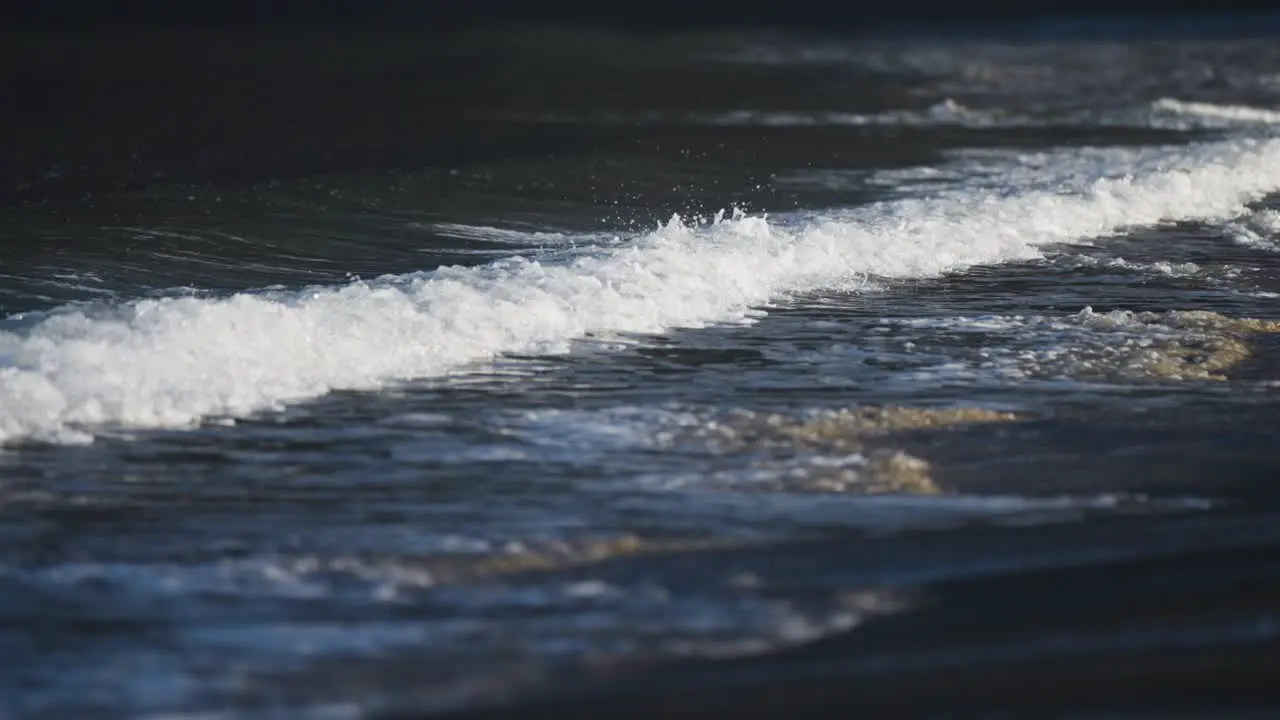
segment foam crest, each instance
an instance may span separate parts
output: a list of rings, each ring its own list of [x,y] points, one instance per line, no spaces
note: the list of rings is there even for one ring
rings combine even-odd
[[[1228,126],[1241,124],[1256,125],[1273,125],[1280,124],[1280,110],[1225,104],[1217,104],[1204,102],[1184,101],[1171,98],[1163,98],[1152,104],[1155,110],[1196,119],[1209,126]]]
[[[1280,250],[1280,211],[1268,208],[1261,208],[1241,217],[1225,226],[1228,236],[1240,245],[1261,250],[1272,251]]]
[[[543,353],[563,351],[570,340],[592,332],[644,333],[745,318],[752,308],[784,293],[830,287],[864,289],[873,280],[932,276],[981,264],[1037,257],[1041,246],[1174,219],[1227,219],[1241,213],[1246,203],[1280,185],[1280,141],[1243,140],[1180,148],[1138,158],[1125,151],[1092,154],[1095,181],[1083,184],[1074,165],[1063,180],[1072,191],[1028,189],[1011,177],[1010,185],[932,198],[886,202],[801,221],[737,216],[697,227],[674,221],[629,243],[556,261],[514,258],[475,268],[453,268],[286,294],[244,293],[221,299],[189,297],[141,300],[94,313],[74,307],[0,335],[0,444],[28,439],[85,440],[100,426],[186,427],[212,416],[240,416],[342,389],[374,389],[397,381],[442,374],[506,352]]]

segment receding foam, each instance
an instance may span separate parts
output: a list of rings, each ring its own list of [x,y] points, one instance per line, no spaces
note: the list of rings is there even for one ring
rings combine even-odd
[[[1012,171],[1007,186],[978,188],[931,198],[896,200],[816,216],[772,218],[737,216],[697,227],[674,221],[625,243],[557,260],[511,258],[480,267],[456,268],[288,293],[243,293],[224,298],[187,297],[139,300],[95,313],[68,307],[28,326],[0,332],[0,434],[0,444],[26,440],[85,441],[102,426],[185,428],[211,416],[241,416],[318,396],[335,389],[377,389],[393,382],[442,374],[507,352],[550,353],[564,350],[570,340],[591,332],[643,333],[743,319],[755,307],[785,293],[826,288],[859,289],[876,278],[890,280],[934,276],[982,264],[1039,257],[1043,246],[1169,220],[1226,220],[1243,213],[1246,204],[1280,185],[1280,140],[1244,139],[1140,153],[1092,150],[1079,156],[1092,169],[1082,177],[1081,162],[1065,163],[1060,185],[1022,183]]]

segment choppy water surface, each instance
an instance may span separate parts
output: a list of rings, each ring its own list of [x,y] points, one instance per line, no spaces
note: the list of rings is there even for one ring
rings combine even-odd
[[[448,99],[431,106],[430,153],[407,121],[333,151],[403,158],[354,167],[317,161],[291,174],[241,158],[210,134],[198,173],[145,142],[134,159],[155,177],[115,182],[57,163],[9,183],[0,267],[0,689],[7,717],[360,716],[464,710],[564,693],[637,692],[647,702],[678,686],[695,709],[784,683],[801,706],[834,682],[860,706],[929,710],[1070,708],[1081,713],[1156,712],[1174,682],[1218,712],[1264,701],[1277,633],[1276,442],[1280,421],[1280,58],[1273,43],[877,43],[748,34],[642,40],[580,33],[478,36],[353,69]],[[280,136],[280,153],[328,159],[304,139]],[[966,695],[972,668],[1011,679]]]

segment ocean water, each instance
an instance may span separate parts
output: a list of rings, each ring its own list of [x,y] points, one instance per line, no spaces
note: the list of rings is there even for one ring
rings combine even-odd
[[[726,707],[789,715],[834,703],[895,716],[1265,716],[1276,708],[1270,670],[1280,658],[1280,458],[1280,54],[1274,41],[876,40],[750,31],[649,36],[547,28],[435,36],[253,36],[224,58],[230,39],[117,39],[107,70],[39,54],[70,89],[27,83],[12,92],[36,119],[7,120],[0,274],[0,717],[33,718],[536,716],[693,714]],[[82,37],[25,40],[96,54]]]

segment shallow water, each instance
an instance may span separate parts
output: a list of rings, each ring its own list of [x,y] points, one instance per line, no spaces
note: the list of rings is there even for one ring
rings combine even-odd
[[[1195,665],[1176,653],[1236,652],[1213,671],[1239,678],[1276,643],[1272,598],[1280,294],[1280,60],[1272,43],[879,43],[759,34],[683,36],[649,41],[570,30],[540,39],[497,34],[436,45],[388,44],[383,61],[341,71],[343,82],[382,82],[308,125],[318,94],[298,89],[298,106],[245,131],[238,106],[214,108],[185,142],[137,134],[133,165],[112,166],[89,137],[67,153],[100,163],[12,172],[0,253],[0,640],[0,692],[14,717],[168,717],[172,713],[347,717],[458,710],[600,687],[717,687],[722,677],[823,678],[810,660],[834,642],[845,683],[901,683],[963,665],[1084,680],[1096,657],[1149,664],[1153,684]],[[1087,682],[1072,700],[1086,713],[1146,709],[1162,691],[1108,703],[1116,688]],[[997,687],[984,700],[939,694],[945,709],[1020,707]],[[385,109],[417,88],[428,99],[393,117]],[[146,114],[137,107],[104,114],[104,128]],[[278,140],[282,161],[252,154]],[[183,97],[219,97],[210,83]]]

